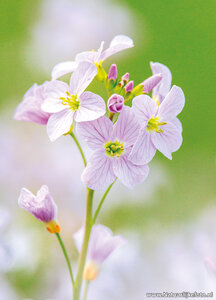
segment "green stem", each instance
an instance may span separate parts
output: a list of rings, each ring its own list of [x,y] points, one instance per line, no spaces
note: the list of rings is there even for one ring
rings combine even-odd
[[[85,282],[85,286],[84,293],[83,300],[87,300],[87,296],[89,284],[91,282],[87,281]]]
[[[108,194],[110,190],[116,181],[118,179],[116,178],[113,182],[107,189],[101,199],[94,215],[93,220],[93,225],[96,221],[97,217],[104,202],[106,198],[106,197]]]
[[[56,235],[58,239],[64,255],[68,268],[70,275],[72,283],[73,287],[74,285],[74,281],[73,274],[70,261],[66,250],[63,242],[59,234],[60,233],[56,233]]]
[[[82,284],[82,278],[85,265],[86,258],[88,247],[90,235],[92,227],[92,215],[93,199],[94,191],[88,188],[87,189],[87,193],[86,210],[85,229],[84,238],[82,248],[79,259],[78,266],[78,270],[75,283],[74,285],[73,300],[79,300],[80,292]]]
[[[75,135],[72,131],[70,134],[74,140],[79,150],[83,160],[84,164],[85,168],[87,164],[87,162],[85,156],[80,144]]]

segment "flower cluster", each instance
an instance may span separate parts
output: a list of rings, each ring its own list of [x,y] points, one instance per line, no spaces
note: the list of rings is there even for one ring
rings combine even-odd
[[[134,46],[132,41],[128,36],[120,35],[114,38],[107,49],[103,51],[104,43],[102,42],[98,50],[79,53],[73,61],[60,63],[54,67],[51,74],[52,80],[39,85],[33,85],[26,94],[16,110],[14,118],[21,121],[30,121],[41,124],[46,125],[48,135],[51,141],[54,141],[63,135],[71,134],[78,146],[84,160],[85,166],[81,178],[87,187],[87,214],[85,228],[80,230],[75,236],[75,242],[80,254],[80,261],[76,283],[74,281],[63,244],[60,242],[68,264],[74,288],[74,300],[79,299],[81,284],[80,275],[87,281],[94,280],[98,273],[99,265],[117,248],[125,241],[119,236],[113,237],[111,231],[101,225],[94,225],[98,213],[105,198],[100,203],[94,217],[89,209],[93,196],[93,190],[102,190],[107,188],[105,197],[115,180],[119,179],[126,187],[131,188],[141,183],[147,178],[149,171],[148,163],[152,160],[157,150],[168,158],[172,160],[172,153],[178,150],[182,143],[182,125],[176,116],[182,111],[185,101],[184,94],[180,87],[175,86],[171,87],[172,76],[170,70],[165,66],[159,63],[150,63],[152,71],[152,76],[135,85],[128,72],[119,77],[117,65],[113,63],[107,73],[103,67],[103,61],[116,53]],[[35,197],[29,190],[22,189],[19,200],[19,205],[45,223],[50,233],[56,233],[59,239],[60,226],[57,221],[57,208],[46,186],[42,186]],[[107,97],[104,99],[99,95],[87,90],[94,80],[101,82],[107,90]],[[92,155],[87,161],[76,137],[74,131],[83,139],[92,151]],[[68,73],[72,73],[68,84],[58,78]],[[88,259],[85,264],[85,255]]]
[[[94,151],[82,175],[82,179],[89,188],[96,190],[106,188],[117,178],[125,185],[130,188],[145,180],[148,174],[148,168],[147,164],[151,161],[157,149],[171,160],[172,153],[180,148],[182,141],[182,126],[177,116],[183,108],[185,99],[181,88],[175,86],[171,87],[172,74],[167,67],[159,63],[151,63],[152,76],[135,86],[133,80],[129,80],[129,72],[118,78],[118,72],[116,64],[112,64],[107,75],[102,66],[103,61],[117,52],[133,47],[133,42],[129,37],[121,35],[114,38],[107,49],[103,51],[103,41],[98,50],[79,53],[74,61],[61,63],[55,66],[52,72],[52,80],[39,86],[35,84],[26,94],[22,102],[18,107],[15,114],[15,120],[30,121],[46,125],[49,138],[54,141],[61,136],[71,132],[75,121],[77,135],[85,139],[90,149]],[[94,78],[105,83],[108,93],[108,100],[94,93],[85,91]],[[56,79],[61,76],[72,72],[69,85],[62,81]],[[152,90],[152,98],[148,95]]]

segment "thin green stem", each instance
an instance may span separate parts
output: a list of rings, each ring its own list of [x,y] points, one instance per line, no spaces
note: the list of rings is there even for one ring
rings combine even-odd
[[[85,168],[87,164],[87,162],[85,156],[80,144],[75,135],[72,131],[70,134],[74,140],[79,150],[83,160],[84,164]]]
[[[59,234],[60,233],[56,233],[56,235],[58,239],[64,255],[68,268],[70,275],[72,283],[73,287],[74,285],[74,281],[73,274],[70,261],[66,250],[63,242]]]
[[[92,226],[92,215],[93,199],[94,191],[88,188],[87,189],[87,193],[86,210],[85,229],[84,238],[82,248],[79,259],[78,265],[78,269],[76,279],[74,286],[73,296],[73,300],[79,300],[81,287],[82,285],[82,278],[85,265],[86,258],[88,247]]]
[[[83,300],[87,300],[87,296],[89,285],[90,282],[88,281],[85,282],[85,286]]]
[[[118,179],[116,178],[113,182],[107,189],[102,197],[96,210],[93,218],[93,224],[95,223],[98,215],[105,200],[110,190],[116,181]]]

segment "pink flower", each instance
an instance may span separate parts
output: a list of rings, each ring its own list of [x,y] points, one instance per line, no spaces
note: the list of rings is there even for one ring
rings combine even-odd
[[[110,229],[102,225],[94,225],[91,233],[88,250],[86,263],[84,271],[83,276],[85,280],[93,280],[97,277],[99,270],[100,266],[115,250],[127,242],[123,237],[119,236],[114,236]],[[81,228],[78,232],[74,234],[74,240],[77,248],[79,252],[81,251],[84,235],[84,228]]]
[[[141,95],[134,98],[133,101],[132,108],[140,123],[141,127],[138,137],[129,157],[130,160],[135,163],[140,164],[148,163],[153,157],[157,149],[168,158],[172,159],[171,153],[177,151],[182,144],[181,125],[179,121],[176,117],[182,110],[184,106],[185,100],[183,92],[180,87],[174,86],[172,88],[159,107],[153,99],[146,95]]]
[[[129,80],[129,73],[128,72],[124,74],[121,78],[121,80],[125,83],[127,83]]]
[[[26,93],[24,96],[23,100],[18,106],[16,110],[14,115],[14,119],[20,121],[25,121],[32,122],[44,125],[47,124],[50,114],[46,112],[45,112],[41,109],[41,105],[43,104],[45,97],[45,92],[46,88],[49,83],[50,82],[46,82],[41,85],[34,84]]]
[[[169,68],[162,64],[157,62],[155,63],[151,62],[150,64],[153,74],[153,75],[160,74],[162,75],[162,80],[154,87],[153,92],[153,99],[160,104],[164,99],[170,90],[171,86],[172,76],[170,71]]]
[[[36,196],[30,192],[30,191],[25,188],[22,188],[18,201],[19,206],[27,211],[33,215],[39,220],[47,224],[47,229],[52,233],[56,233],[60,231],[60,227],[56,220],[57,218],[57,207],[51,195],[47,186],[43,185],[38,191]]]
[[[106,108],[104,101],[100,96],[90,92],[84,92],[84,91],[94,78],[97,73],[97,69],[96,66],[88,62],[81,62],[71,77],[69,86],[65,83],[61,81],[51,81],[46,91],[46,98],[42,106],[43,110],[52,114],[47,123],[47,134],[52,142],[62,135],[68,133],[71,129],[74,118],[76,122],[80,122],[94,120],[105,114]]]
[[[110,112],[114,113],[118,113],[123,109],[124,105],[124,100],[123,96],[116,94],[114,94],[108,99],[107,106]]]
[[[100,190],[107,187],[118,177],[121,182],[128,187],[132,189],[135,185],[144,181],[148,175],[149,169],[147,165],[137,165],[130,161],[128,157],[132,147],[136,140],[139,129],[139,125],[132,110],[128,107],[125,107],[120,114],[118,120],[114,125],[108,118],[104,116],[92,122],[85,122],[77,124],[77,131],[79,135],[85,139],[88,145],[94,152],[87,164],[87,166],[82,175],[82,180],[87,184],[89,188],[96,190]]]
[[[52,71],[51,76],[52,74],[52,79],[56,79],[64,75],[74,71],[76,69],[79,62],[87,61],[93,63],[97,64],[101,64],[106,59],[114,54],[126,49],[133,47],[133,40],[128,37],[124,35],[118,35],[113,38],[113,39],[107,49],[103,51],[104,42],[102,42],[98,50],[96,51],[90,51],[82,52],[76,55],[75,62],[71,61],[60,63],[55,66]]]

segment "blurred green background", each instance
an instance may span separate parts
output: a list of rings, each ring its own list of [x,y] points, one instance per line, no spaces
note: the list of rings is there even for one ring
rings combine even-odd
[[[121,228],[130,229],[132,228],[139,232],[147,231],[154,222],[159,223],[161,227],[170,227],[187,222],[200,214],[204,209],[215,206],[215,179],[216,163],[215,150],[216,146],[215,123],[215,84],[216,74],[215,70],[216,60],[215,52],[216,46],[216,20],[215,16],[216,6],[216,0],[183,0],[179,1],[161,0],[125,0],[118,3],[127,8],[136,20],[131,36],[134,40],[135,47],[127,52],[122,59],[120,54],[114,58],[110,58],[104,65],[108,68],[113,61],[118,63],[119,74],[130,72],[130,76],[137,83],[151,75],[149,61],[160,62],[170,67],[173,77],[173,84],[180,86],[185,93],[186,105],[180,116],[183,126],[183,144],[179,151],[173,155],[173,160],[169,161],[158,152],[155,159],[168,173],[170,180],[167,185],[158,188],[154,194],[155,201],[145,203],[141,201],[135,202],[125,200],[124,204],[120,203],[107,211],[104,208],[102,221],[116,231]],[[14,110],[22,98],[27,89],[35,82],[41,83],[49,78],[47,74],[39,68],[29,67],[25,53],[25,46],[31,35],[31,28],[38,18],[41,1],[26,0],[18,1],[10,0],[6,1],[0,0],[0,107],[3,113],[7,108]],[[109,196],[114,197],[114,189]],[[110,13],[110,23],[113,17]]]

